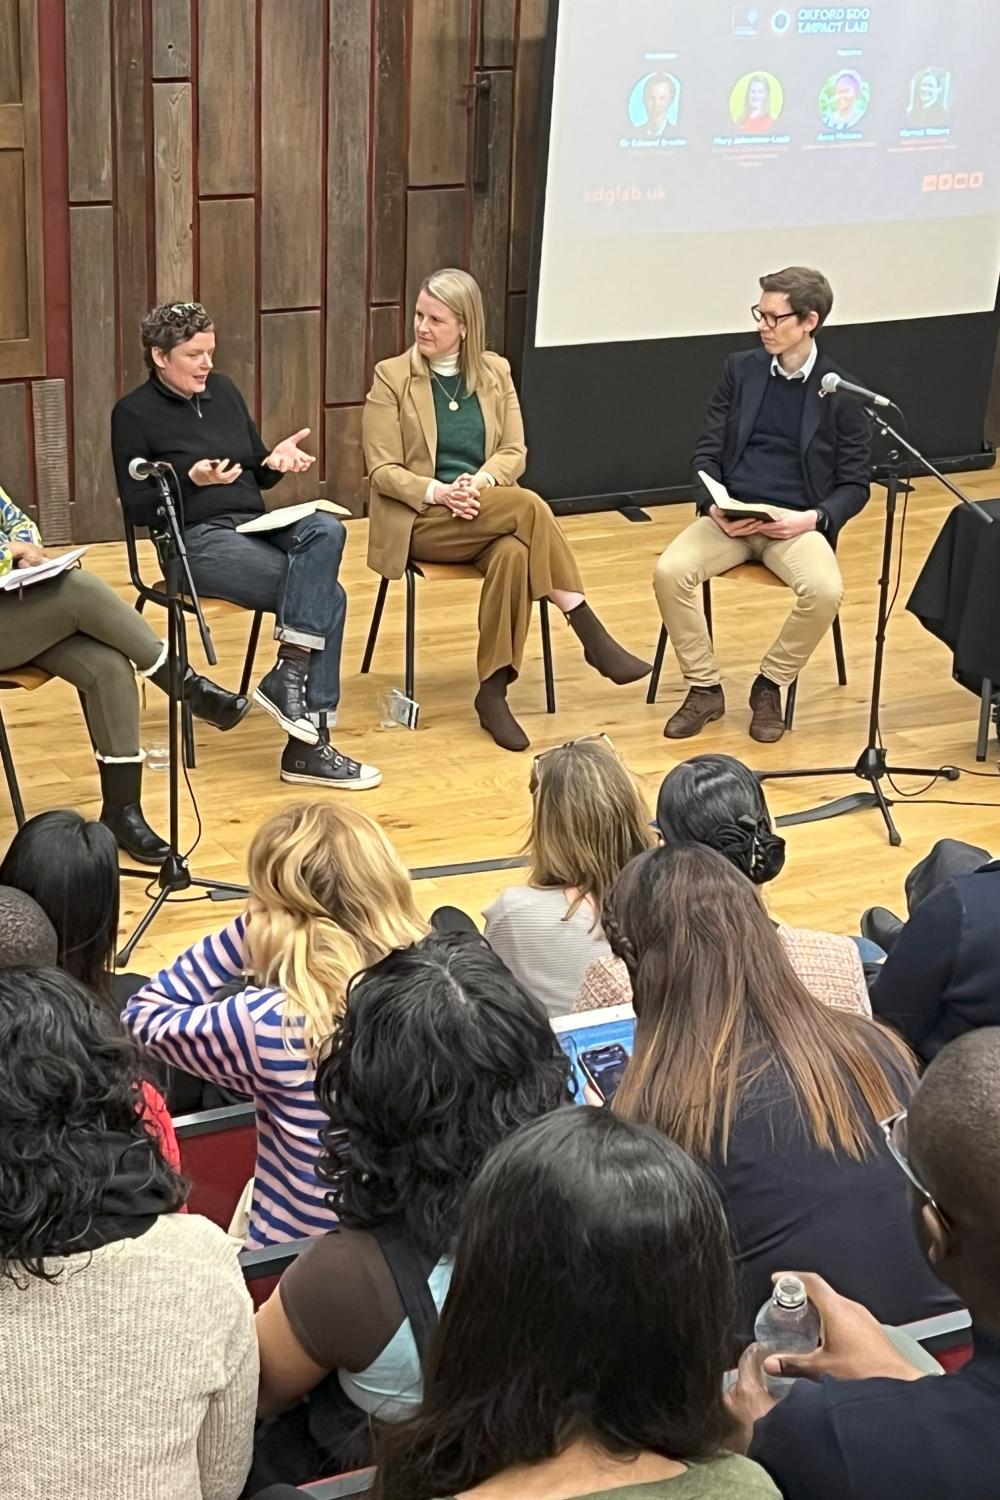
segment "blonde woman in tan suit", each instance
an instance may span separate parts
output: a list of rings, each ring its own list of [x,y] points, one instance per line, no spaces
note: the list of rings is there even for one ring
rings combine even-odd
[[[580,575],[565,537],[547,503],[518,483],[527,461],[520,407],[507,360],[485,348],[485,321],[480,288],[466,271],[445,268],[426,278],[416,301],[413,346],[377,366],[364,411],[363,445],[371,489],[368,565],[385,578],[401,578],[408,560],[475,564],[484,576],[479,623],[477,716],[483,728],[506,750],[525,750],[530,742],[506,703],[507,687],[518,676],[534,599],[547,598],[562,611],[583,646],[586,662],[611,681],[624,685],[648,675],[651,665],[628,653],[610,636],[585,600]]]

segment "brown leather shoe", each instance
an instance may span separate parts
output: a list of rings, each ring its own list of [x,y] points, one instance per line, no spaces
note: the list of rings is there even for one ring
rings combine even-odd
[[[678,711],[669,718],[663,730],[664,738],[681,739],[697,736],[707,724],[721,718],[725,712],[725,699],[721,685],[708,688],[692,687]]]
[[[749,701],[752,712],[749,734],[754,740],[764,743],[775,742],[783,738],[785,727],[780,688],[764,675],[758,675],[751,688]]]

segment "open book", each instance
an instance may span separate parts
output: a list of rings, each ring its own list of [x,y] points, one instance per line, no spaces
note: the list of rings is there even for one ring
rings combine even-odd
[[[715,505],[728,520],[739,521],[755,520],[765,523],[782,519],[790,513],[788,509],[759,502],[747,503],[731,497],[723,484],[704,471],[698,470],[698,476],[709,492]]]
[[[339,516],[351,516],[351,511],[333,502],[322,499],[318,500],[277,508],[243,523],[236,528],[238,532],[248,534],[264,533],[269,531],[283,528],[311,515],[318,511]]]
[[[15,567],[9,572],[0,577],[0,591],[13,592],[25,587],[51,579],[60,575],[73,567],[88,550],[85,545],[53,558],[47,558],[42,563],[25,567]]]

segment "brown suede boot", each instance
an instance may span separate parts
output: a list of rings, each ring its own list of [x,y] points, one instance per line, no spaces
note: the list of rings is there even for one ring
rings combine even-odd
[[[514,752],[525,751],[529,746],[528,738],[511,713],[506,700],[506,689],[511,676],[509,668],[500,668],[481,684],[474,701],[474,705],[481,725],[501,748]]]
[[[749,734],[754,740],[764,743],[776,742],[782,738],[786,729],[781,699],[781,688],[763,675],[758,675],[751,688],[749,702],[752,712]]]
[[[631,654],[613,639],[587,603],[583,602],[568,612],[566,619],[583,645],[586,662],[606,678],[620,686],[642,679],[650,674],[652,665]]]
[[[695,687],[690,688],[682,705],[667,722],[663,731],[664,737],[675,739],[694,737],[708,724],[721,718],[725,712],[725,700],[721,684],[709,688]]]

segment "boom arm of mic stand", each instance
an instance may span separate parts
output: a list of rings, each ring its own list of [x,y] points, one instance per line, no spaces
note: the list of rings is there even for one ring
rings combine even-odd
[[[156,477],[161,497],[162,515],[168,530],[172,547],[181,567],[184,590],[191,603],[208,663],[213,666],[218,665],[210,630],[204,616],[199,597],[192,578],[185,544],[167,478],[159,473]]]
[[[929,474],[933,476],[974,514],[981,523],[992,526],[994,518],[985,512],[976,502],[972,500],[956,485],[944,475],[915,447],[886,421],[883,416],[873,408],[868,408],[868,415],[884,436],[889,437],[909,453]]]

